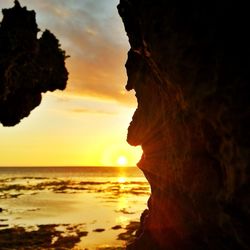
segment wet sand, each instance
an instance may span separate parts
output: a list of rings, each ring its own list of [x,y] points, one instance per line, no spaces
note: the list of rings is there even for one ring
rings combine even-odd
[[[82,249],[79,247],[77,247],[77,243],[83,241],[84,244],[84,238],[88,236],[88,232],[83,230],[80,225],[69,225],[71,224],[56,225],[50,224],[52,225],[38,225],[37,230],[27,231],[24,227],[19,227],[4,229],[0,231],[0,245],[2,250],[7,249],[28,249],[32,250],[37,249]],[[126,244],[130,242],[134,239],[136,231],[139,225],[139,222],[130,222],[125,228],[125,232],[118,234],[117,239],[118,240],[126,242]],[[98,247],[95,249],[125,249],[123,242],[123,246],[109,247]],[[105,229],[97,229],[93,232],[101,232],[105,231]],[[86,250],[87,248],[83,248]]]
[[[126,244],[131,241],[134,237],[139,224],[140,215],[146,206],[147,199],[150,191],[147,182],[143,179],[135,179],[123,177],[107,178],[101,178],[97,181],[91,180],[82,181],[82,178],[54,178],[22,176],[24,177],[16,177],[0,178],[0,199],[1,203],[0,214],[0,243],[1,249],[81,249],[86,250],[103,249],[125,249]]]

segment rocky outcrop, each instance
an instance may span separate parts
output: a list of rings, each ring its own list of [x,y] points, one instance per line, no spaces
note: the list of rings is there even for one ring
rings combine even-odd
[[[118,9],[124,23],[131,47],[126,65],[128,80],[126,89],[135,89],[138,105],[128,130],[127,140],[132,145],[142,145],[143,154],[138,166],[143,171],[151,186],[152,193],[148,202],[148,210],[142,215],[140,234],[135,242],[127,248],[131,250],[185,250],[223,250],[250,249],[250,187],[249,183],[250,163],[250,68],[250,38],[249,34],[250,18],[248,9],[244,4],[231,1],[193,1],[147,0],[121,0]]]
[[[59,40],[48,30],[44,31],[39,39],[36,37],[39,30],[37,26],[34,11],[27,11],[26,7],[21,7],[18,1],[15,1],[15,6],[10,9],[3,9],[3,19],[0,26],[0,122],[5,126],[12,126],[19,123],[20,119],[29,115],[30,111],[40,104],[42,98],[41,93],[48,91],[53,91],[57,89],[63,90],[66,86],[68,75],[67,69],[65,67],[65,53],[60,47]]]

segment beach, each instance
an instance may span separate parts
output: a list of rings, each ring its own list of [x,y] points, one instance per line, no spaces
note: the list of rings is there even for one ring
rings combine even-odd
[[[77,167],[15,168],[2,168],[0,170],[0,241],[1,249],[82,249],[86,250],[103,249],[125,249],[126,244],[133,239],[138,228],[141,213],[145,210],[150,191],[149,185],[139,169],[135,168],[115,167]]]

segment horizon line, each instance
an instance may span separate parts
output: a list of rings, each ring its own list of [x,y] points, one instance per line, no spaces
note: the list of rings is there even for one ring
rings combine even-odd
[[[0,166],[0,168],[10,168],[14,167],[13,168],[17,167],[28,168],[37,167],[38,169],[38,167],[42,168],[45,167],[43,168],[50,167],[55,167],[59,168],[66,167],[83,167],[81,168],[88,167],[101,167],[99,168],[106,167],[117,167],[121,168],[130,167],[134,167],[139,168],[136,166],[118,166],[120,165],[109,166],[107,165],[103,166],[85,165],[87,166],[83,165],[64,165],[62,166],[58,165],[54,166],[46,165],[45,166],[39,165],[31,165],[27,166],[23,165],[21,167],[21,165],[19,166]]]

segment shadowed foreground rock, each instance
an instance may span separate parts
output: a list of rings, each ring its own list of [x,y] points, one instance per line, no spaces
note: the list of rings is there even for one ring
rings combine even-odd
[[[20,119],[29,115],[31,110],[40,104],[42,98],[40,93],[48,91],[53,91],[57,89],[63,90],[66,86],[68,77],[68,73],[65,67],[65,52],[61,50],[59,42],[53,34],[49,30],[44,31],[39,39],[37,39],[37,34],[39,30],[36,23],[34,11],[27,11],[26,7],[21,7],[18,1],[15,1],[15,6],[10,9],[3,9],[3,19],[0,28],[0,122],[5,126],[12,126],[19,123]]]
[[[128,142],[132,145],[141,145],[144,153],[138,165],[143,171],[151,186],[152,193],[148,203],[149,211],[145,212],[141,221],[140,235],[132,245],[128,246],[128,250],[157,250],[161,249],[172,250],[231,250],[250,249],[250,188],[249,183],[250,161],[250,45],[249,27],[250,23],[250,15],[246,5],[230,1],[191,1],[185,2],[162,0],[121,0],[118,9],[124,23],[131,47],[126,65],[128,77],[127,89],[136,91],[138,106],[128,130]]]

